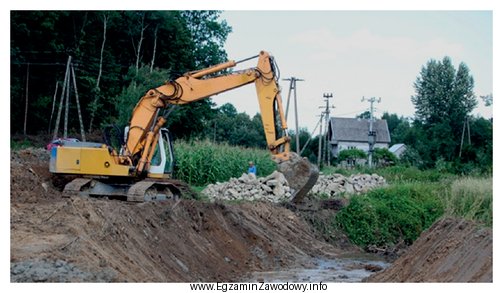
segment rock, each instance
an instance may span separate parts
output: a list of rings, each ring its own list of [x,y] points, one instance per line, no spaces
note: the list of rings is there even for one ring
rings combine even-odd
[[[376,174],[354,174],[349,177],[346,177],[340,174],[332,174],[328,175],[320,175],[318,181],[309,194],[318,195],[324,194],[330,197],[336,197],[340,194],[345,192],[350,194],[366,192],[373,188],[385,185],[386,183],[384,178]]]
[[[266,182],[267,186],[269,186],[273,187],[278,185],[278,181],[273,179],[274,180],[269,180]]]
[[[243,174],[238,178],[231,178],[229,181],[217,184],[210,184],[201,193],[205,195],[212,201],[219,200],[246,200],[250,201],[255,200],[262,200],[274,202],[279,202],[284,200],[288,200],[291,196],[291,190],[283,174],[276,171],[265,177],[257,178],[252,174]]]

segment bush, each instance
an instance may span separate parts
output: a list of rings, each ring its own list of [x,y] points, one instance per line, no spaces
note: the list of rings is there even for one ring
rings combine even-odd
[[[398,161],[398,158],[391,152],[386,148],[375,148],[373,156],[373,160],[374,166],[385,166],[396,165]]]
[[[439,217],[443,214],[443,207],[438,195],[443,187],[439,184],[435,185],[419,183],[406,183],[384,188],[376,189],[363,196],[354,196],[348,206],[335,215],[334,223],[343,229],[351,241],[358,245],[363,246],[373,245],[382,246],[395,244],[402,240],[409,245],[418,237],[423,230],[427,228]]]
[[[362,150],[358,149],[347,149],[339,152],[337,160],[339,163],[345,161],[351,161],[355,162],[358,159],[365,159],[367,158],[367,154]]]
[[[231,146],[224,144],[217,144],[206,141],[183,142],[177,141],[174,145],[176,161],[175,177],[188,183],[194,185],[202,186],[211,183],[226,181],[233,177],[238,177],[247,172],[249,161],[253,161],[257,168],[257,176],[264,176],[270,174],[276,169],[276,165],[272,160],[269,151],[263,150]]]
[[[15,140],[11,139],[11,148],[12,150],[16,150],[25,149],[29,147],[33,147],[34,146],[32,142],[27,139],[19,140]]]

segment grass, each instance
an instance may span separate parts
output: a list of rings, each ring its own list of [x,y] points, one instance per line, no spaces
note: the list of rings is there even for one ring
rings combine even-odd
[[[333,167],[325,167],[321,170],[325,174],[329,174],[338,173],[347,176],[354,174],[362,173],[371,174],[375,173],[385,178],[388,183],[418,182],[439,182],[447,180],[453,180],[456,176],[452,174],[439,172],[435,170],[420,170],[415,167],[396,166],[381,168],[369,168],[365,166],[360,166],[353,169],[348,169]]]
[[[175,177],[192,185],[203,186],[212,183],[226,181],[233,177],[238,177],[247,172],[248,168],[248,162],[253,161],[257,168],[257,176],[263,176],[268,175],[276,169],[276,165],[272,160],[269,152],[265,150],[238,147],[225,144],[217,144],[206,141],[194,141],[192,142],[176,142],[174,146],[175,149],[176,163]]]
[[[492,207],[493,203],[492,196],[492,177],[481,178],[469,177],[462,177],[453,181],[451,187],[442,198],[442,201],[445,208],[446,215],[460,217],[482,223],[487,226],[492,227],[492,217],[493,211]]]

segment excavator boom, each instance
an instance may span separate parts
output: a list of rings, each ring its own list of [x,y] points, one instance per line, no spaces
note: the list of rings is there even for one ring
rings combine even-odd
[[[287,134],[287,127],[276,72],[274,58],[262,50],[258,56],[258,62],[256,67],[230,73],[226,71],[241,62],[229,61],[201,70],[189,72],[156,88],[148,90],[134,108],[128,129],[125,143],[119,154],[113,154],[108,157],[103,150],[93,150],[104,158],[96,161],[90,158],[85,159],[93,162],[84,173],[80,169],[69,172],[72,166],[66,166],[66,172],[73,174],[123,176],[138,178],[148,173],[148,177],[155,178],[164,176],[152,171],[152,159],[162,143],[160,132],[167,119],[161,112],[172,106],[187,104],[230,90],[253,83],[255,84],[266,140],[268,148],[278,165],[278,169],[284,174],[290,185],[295,191],[293,200],[298,203],[315,183],[318,177],[318,170],[304,158],[290,152],[290,138]],[[74,150],[74,156],[82,154],[81,150]],[[114,168],[121,174],[114,174]],[[58,173],[57,163],[54,171]],[[60,155],[68,153],[64,151]]]

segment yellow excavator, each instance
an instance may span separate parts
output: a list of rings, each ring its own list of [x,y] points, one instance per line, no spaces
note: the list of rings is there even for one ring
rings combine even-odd
[[[318,177],[318,169],[306,159],[290,151],[290,138],[287,134],[287,125],[285,120],[278,82],[277,69],[273,56],[262,50],[259,55],[239,61],[229,61],[201,70],[189,72],[156,88],[148,90],[134,108],[130,122],[124,133],[124,143],[118,151],[109,145],[101,143],[79,142],[65,142],[60,146],[51,149],[50,172],[56,175],[73,175],[77,177],[67,184],[64,189],[64,194],[78,194],[87,196],[123,199],[128,201],[139,202],[180,197],[184,191],[183,184],[172,178],[175,159],[172,144],[168,130],[162,127],[174,106],[191,103],[248,84],[255,83],[267,145],[278,167],[278,171],[284,174],[294,192],[292,202],[300,202],[314,185]],[[237,64],[258,57],[257,67],[231,72],[226,71]]]

